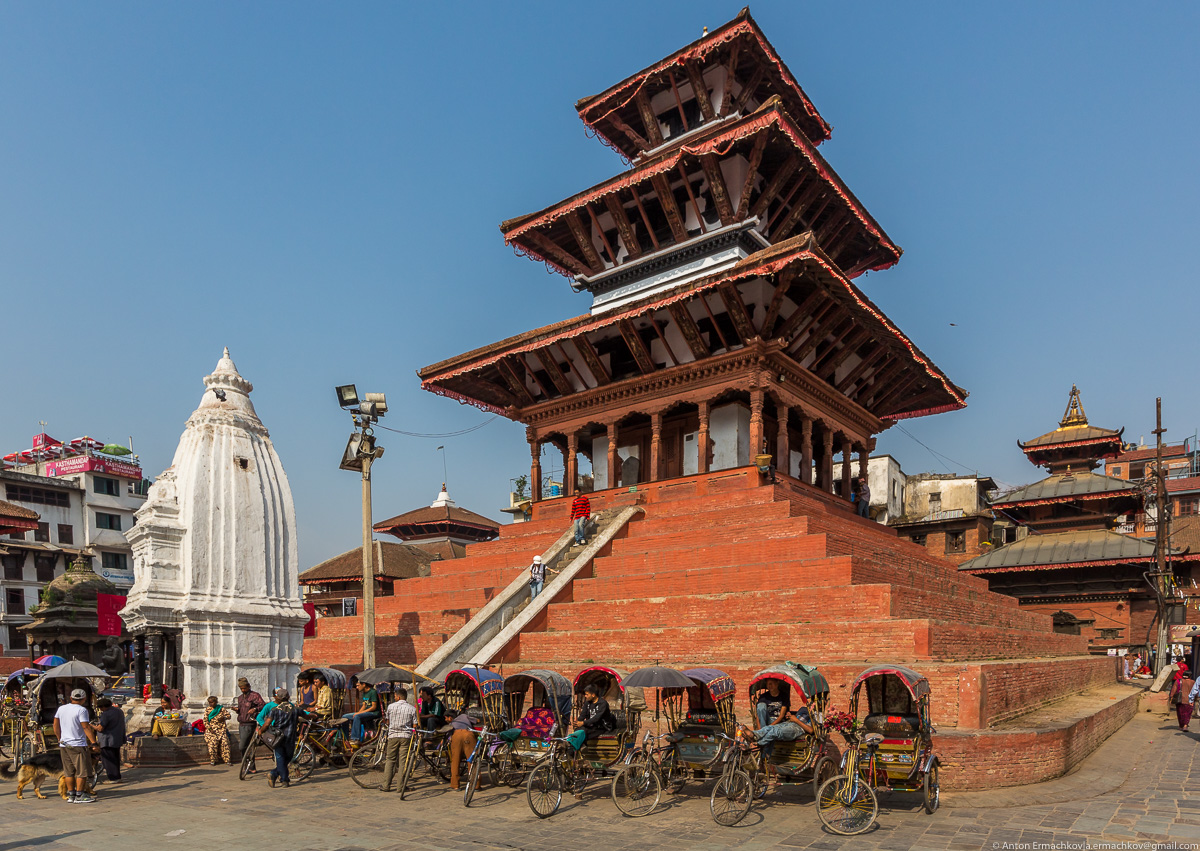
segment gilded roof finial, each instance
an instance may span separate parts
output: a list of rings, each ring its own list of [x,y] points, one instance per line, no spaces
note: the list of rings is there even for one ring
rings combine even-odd
[[[1063,417],[1060,421],[1060,427],[1087,426],[1088,421],[1081,403],[1080,396],[1077,386],[1073,384],[1069,399],[1068,405]]]

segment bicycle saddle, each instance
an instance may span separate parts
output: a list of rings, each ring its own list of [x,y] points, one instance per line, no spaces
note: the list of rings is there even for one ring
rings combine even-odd
[[[868,733],[862,739],[863,743],[869,747],[877,745],[882,742],[884,737],[877,733]]]

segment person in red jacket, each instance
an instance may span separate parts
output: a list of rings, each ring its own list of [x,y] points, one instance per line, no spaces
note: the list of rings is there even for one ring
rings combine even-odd
[[[590,502],[586,496],[581,493],[573,500],[570,518],[572,522],[576,544],[586,544],[586,527],[591,515]]]

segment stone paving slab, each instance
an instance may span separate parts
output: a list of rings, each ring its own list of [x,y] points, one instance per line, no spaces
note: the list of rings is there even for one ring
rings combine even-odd
[[[1141,712],[1069,776],[1043,784],[973,793],[945,794],[942,808],[932,816],[924,814],[916,795],[882,795],[878,824],[864,837],[840,837],[823,832],[806,787],[789,787],[753,810],[740,825],[723,829],[710,819],[707,796],[711,786],[691,786],[645,819],[624,818],[612,804],[605,784],[595,783],[580,803],[567,797],[558,815],[541,821],[528,810],[523,789],[481,789],[469,810],[446,785],[424,780],[407,799],[358,788],[343,771],[320,769],[307,781],[286,789],[269,789],[263,772],[242,783],[231,768],[199,768],[129,771],[126,785],[100,788],[97,804],[69,805],[57,798],[15,800],[14,786],[0,786],[0,851],[112,851],[116,848],[197,849],[285,848],[289,851],[488,851],[504,849],[543,851],[582,847],[618,851],[661,847],[696,849],[829,849],[990,849],[1036,847],[1031,843],[1175,842],[1178,849],[1200,841],[1200,734],[1180,732],[1156,712]]]

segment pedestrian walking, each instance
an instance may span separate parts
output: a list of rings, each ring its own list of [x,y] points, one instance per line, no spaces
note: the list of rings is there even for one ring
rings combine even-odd
[[[235,711],[239,726],[239,749],[241,754],[245,753],[247,749],[253,746],[253,741],[256,730],[260,726],[257,721],[258,714],[265,705],[265,701],[260,694],[252,690],[247,679],[243,677],[238,680],[240,694],[235,701]],[[253,757],[248,772],[256,773],[256,766]]]
[[[228,710],[222,705],[220,705],[216,696],[210,696],[207,700],[204,737],[208,750],[211,765],[232,764],[228,735],[227,722],[230,717]]]
[[[100,758],[109,783],[119,783],[121,779],[121,749],[127,740],[124,712],[114,706],[112,700],[106,697],[101,697],[95,703],[100,712],[97,721],[91,725],[96,732]]]
[[[572,503],[570,518],[572,522],[575,542],[578,546],[586,543],[587,524],[591,515],[590,501],[585,494],[581,493],[576,496]]]
[[[473,729],[473,722],[468,714],[462,713],[454,718],[451,722],[453,729],[450,741],[450,754],[451,788],[454,792],[460,790],[461,763],[469,758],[475,748],[476,738]]]
[[[529,583],[530,587],[530,600],[534,599],[543,590],[547,571],[548,572],[556,575],[559,571],[548,568],[544,563],[540,555],[535,555],[529,569],[530,575]]]
[[[291,786],[288,766],[294,754],[297,736],[297,708],[290,701],[290,695],[286,689],[278,689],[275,696],[277,704],[266,718],[266,722],[257,729],[260,738],[269,727],[271,731],[271,738],[267,743],[273,748],[275,759],[275,767],[269,772],[268,779],[269,785],[274,788],[279,782],[285,788]]]
[[[405,687],[397,685],[393,690],[394,698],[386,710],[386,736],[384,756],[384,764],[381,791],[392,792],[392,782],[398,764],[407,764],[409,750],[418,716],[417,709],[407,702],[408,693]]]
[[[1175,709],[1180,730],[1188,730],[1193,711],[1192,701],[1189,697],[1197,682],[1190,671],[1186,662],[1180,661],[1177,665],[1173,678],[1168,698],[1169,705],[1173,705]]]
[[[90,722],[90,713],[84,704],[87,696],[85,690],[76,688],[70,694],[70,702],[59,707],[54,717],[53,727],[59,746],[64,775],[68,792],[68,803],[92,803],[96,799],[86,791],[87,778],[92,774],[92,761],[89,746],[96,744],[96,734]]]

